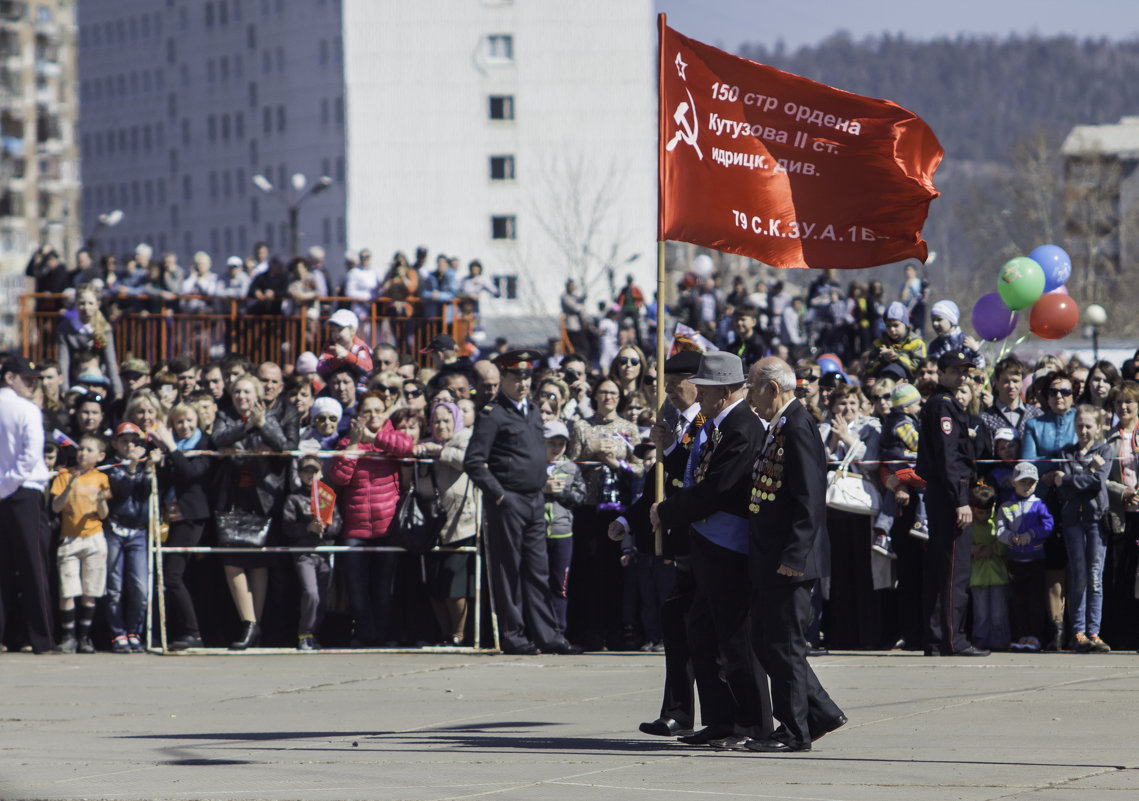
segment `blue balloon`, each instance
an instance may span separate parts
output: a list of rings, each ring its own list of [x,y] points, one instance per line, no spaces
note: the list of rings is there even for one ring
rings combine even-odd
[[[1028,257],[1040,264],[1045,276],[1044,294],[1050,292],[1064,285],[1071,275],[1071,260],[1067,253],[1061,248],[1055,245],[1048,244],[1037,247]]]

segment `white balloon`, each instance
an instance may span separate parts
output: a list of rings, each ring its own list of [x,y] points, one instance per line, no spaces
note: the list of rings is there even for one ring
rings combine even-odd
[[[1083,317],[1085,323],[1096,327],[1104,325],[1107,321],[1107,314],[1105,309],[1099,304],[1091,304],[1085,310]]]
[[[707,277],[713,274],[714,270],[714,263],[711,257],[706,254],[700,254],[694,258],[692,266],[693,271],[700,277]]]

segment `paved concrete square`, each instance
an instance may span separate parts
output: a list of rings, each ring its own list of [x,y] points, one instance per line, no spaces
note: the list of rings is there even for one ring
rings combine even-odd
[[[717,753],[637,733],[637,723],[657,717],[663,664],[661,656],[637,653],[554,657],[339,652],[308,654],[42,656],[5,654],[0,659],[4,696],[0,742],[0,798],[7,799],[501,799],[505,801],[623,799],[710,801],[727,798],[880,801],[920,799],[1030,799],[1139,799],[1139,752],[1134,735],[1139,709],[1139,655],[997,655],[989,659],[933,659],[911,654],[837,654],[812,661],[820,678],[851,719],[846,727],[818,742],[811,753],[781,757]]]

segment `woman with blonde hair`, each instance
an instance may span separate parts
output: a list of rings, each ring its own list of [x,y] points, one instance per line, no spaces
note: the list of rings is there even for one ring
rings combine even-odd
[[[76,319],[64,315],[60,320],[58,338],[58,359],[63,383],[62,388],[66,393],[72,380],[71,365],[74,357],[85,351],[92,353],[98,358],[100,366],[111,385],[112,392],[115,398],[122,398],[123,392],[113,334],[110,324],[100,309],[100,297],[98,289],[86,283],[76,290],[75,301]]]

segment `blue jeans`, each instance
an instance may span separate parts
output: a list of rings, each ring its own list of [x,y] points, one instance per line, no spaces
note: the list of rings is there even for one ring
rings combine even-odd
[[[106,606],[108,623],[113,639],[130,633],[142,637],[147,611],[146,602],[149,579],[149,572],[146,531],[123,528],[111,525],[106,536],[107,548],[107,573]]]
[[[1098,635],[1100,628],[1103,597],[1103,576],[1107,542],[1098,520],[1072,525],[1066,525],[1063,529],[1063,536],[1069,559],[1069,600],[1073,630],[1090,635]]]

